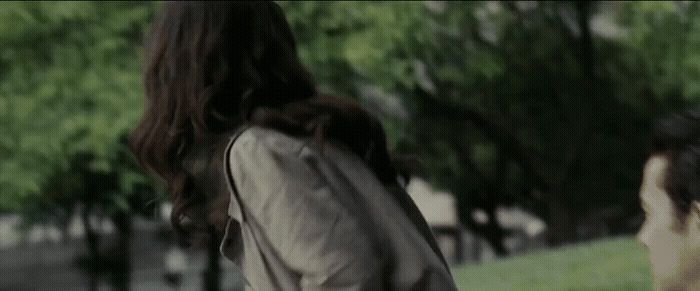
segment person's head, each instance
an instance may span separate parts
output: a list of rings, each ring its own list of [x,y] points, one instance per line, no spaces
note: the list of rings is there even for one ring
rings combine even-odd
[[[656,290],[683,290],[700,285],[700,110],[692,110],[657,121],[654,129],[651,153],[645,167],[640,193],[641,202],[646,216],[645,221],[638,235],[638,240],[648,248]]]
[[[180,222],[189,207],[208,203],[190,191],[193,179],[183,165],[183,159],[197,141],[208,140],[203,137],[226,133],[244,122],[298,134],[315,134],[321,143],[326,136],[336,138],[348,144],[357,152],[369,157],[374,170],[387,178],[393,173],[388,161],[383,130],[378,120],[365,112],[356,102],[317,94],[314,81],[297,56],[294,37],[280,6],[271,1],[229,2],[173,2],[164,2],[161,12],[153,23],[145,45],[145,66],[144,79],[146,102],[142,119],[130,135],[130,147],[144,169],[156,175],[166,183],[174,205],[171,219],[176,231],[188,237]]]
[[[182,231],[178,221],[184,209],[203,197],[187,197],[189,178],[181,163],[183,157],[195,141],[206,135],[225,132],[247,120],[252,109],[263,106],[274,107],[297,100],[310,98],[316,94],[315,85],[310,74],[299,61],[292,32],[280,7],[272,1],[228,2],[173,1],[163,3],[162,10],[153,23],[145,44],[144,81],[146,97],[145,109],[142,119],[130,137],[130,147],[143,167],[159,177],[165,182],[174,201],[173,221],[176,230]]]

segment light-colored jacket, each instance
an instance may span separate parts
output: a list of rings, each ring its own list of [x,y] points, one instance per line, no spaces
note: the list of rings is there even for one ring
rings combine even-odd
[[[221,253],[236,264],[247,281],[246,290],[436,290],[445,291],[456,290],[449,268],[435,245],[432,234],[424,235],[410,216],[422,218],[415,207],[405,211],[361,159],[343,145],[327,143],[322,151],[310,138],[295,137],[267,128],[252,126],[230,141],[225,156],[231,196],[228,212],[230,216],[221,246]]]

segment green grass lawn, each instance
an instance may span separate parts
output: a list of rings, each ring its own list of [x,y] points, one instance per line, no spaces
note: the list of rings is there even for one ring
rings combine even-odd
[[[613,290],[652,290],[651,275],[645,251],[633,238],[616,238],[601,241],[564,247],[557,250],[537,252],[525,255],[477,265],[471,265],[453,268],[453,274],[460,290]]]

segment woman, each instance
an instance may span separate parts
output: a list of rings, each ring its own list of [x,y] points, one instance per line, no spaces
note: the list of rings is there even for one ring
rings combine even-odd
[[[638,234],[637,238],[648,250],[654,282],[654,290],[662,291],[671,290],[700,290],[700,107],[657,120],[652,137],[652,145],[649,157],[644,167],[642,183],[639,194],[645,217],[644,223]]]
[[[398,182],[386,145],[381,123],[352,101],[317,94],[312,77],[299,62],[292,33],[279,6],[272,2],[168,2],[153,26],[146,48],[146,108],[142,120],[131,136],[131,147],[144,168],[154,173],[167,184],[174,203],[172,222],[176,231],[192,241],[221,239],[221,252],[239,266],[249,288],[257,290],[338,289],[363,290],[456,290],[449,270],[423,218]]]

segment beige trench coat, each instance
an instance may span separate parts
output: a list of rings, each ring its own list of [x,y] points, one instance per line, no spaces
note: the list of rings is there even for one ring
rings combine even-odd
[[[323,154],[310,138],[296,138],[268,128],[252,126],[230,140],[224,158],[231,196],[228,212],[230,216],[221,246],[221,253],[237,265],[246,280],[246,290],[438,290],[443,291],[456,290],[452,276],[429,231],[426,236],[410,217],[425,222],[415,206],[405,212],[360,158],[342,145],[326,144]]]

